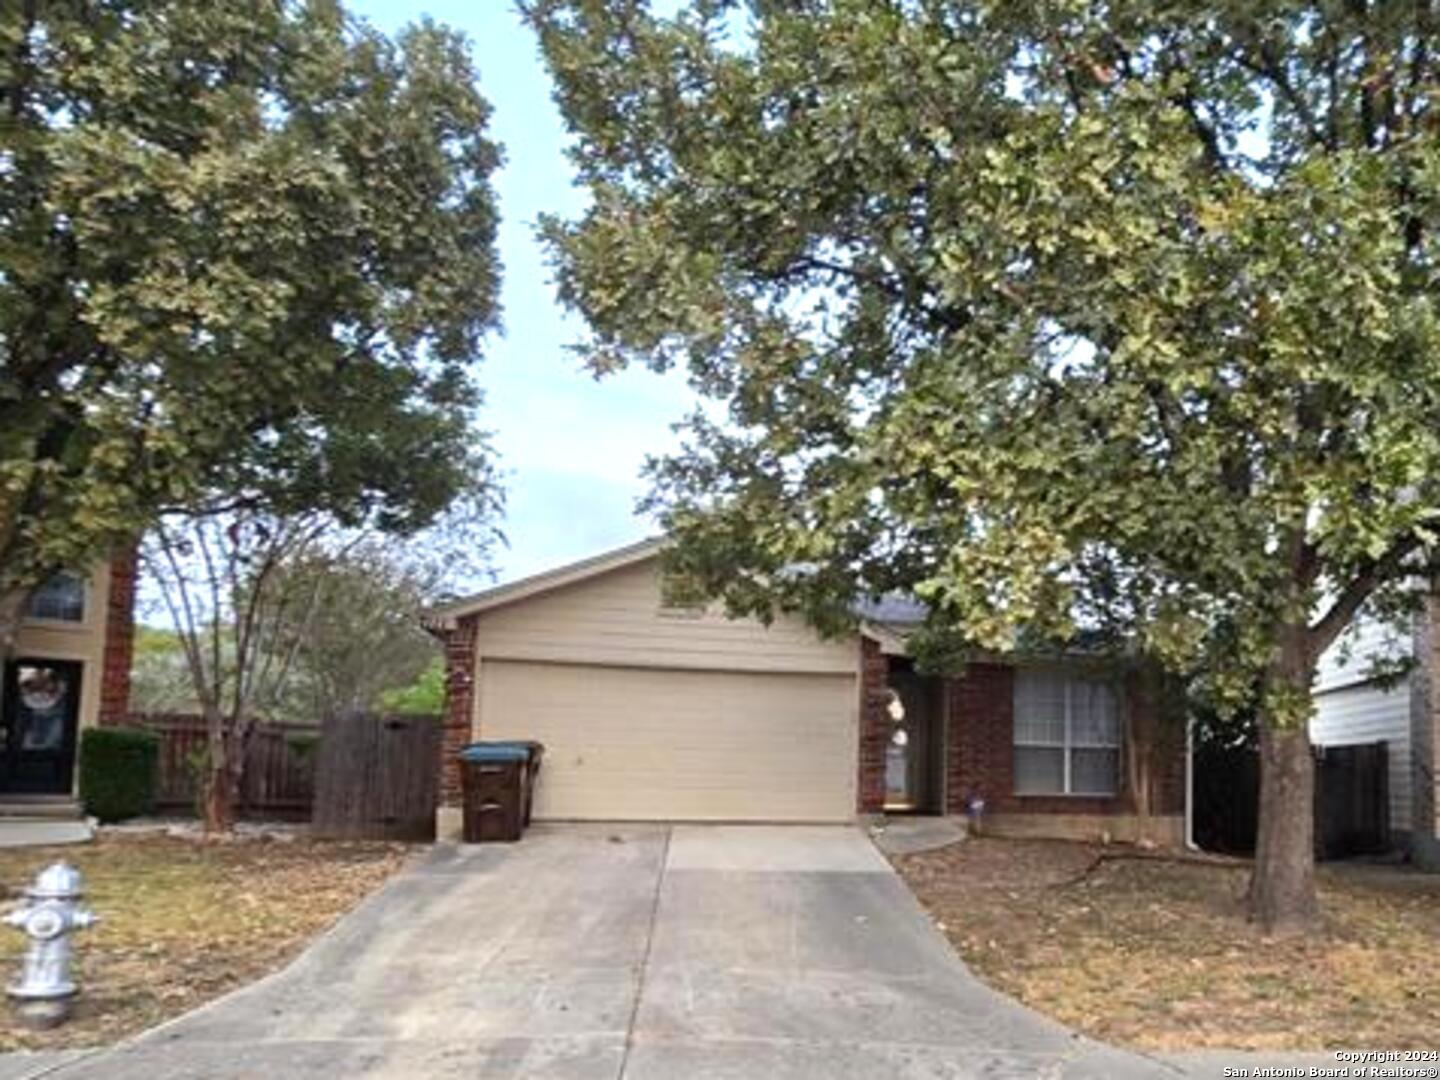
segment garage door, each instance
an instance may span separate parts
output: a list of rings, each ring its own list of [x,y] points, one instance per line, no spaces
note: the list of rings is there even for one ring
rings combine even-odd
[[[482,666],[480,716],[483,738],[538,738],[547,748],[536,808],[536,816],[567,819],[824,821],[849,819],[854,813],[857,692],[853,676],[689,671],[485,660]]]

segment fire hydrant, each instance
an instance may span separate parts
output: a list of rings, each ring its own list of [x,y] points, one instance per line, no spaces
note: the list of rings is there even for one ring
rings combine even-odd
[[[63,861],[44,869],[25,892],[26,903],[5,916],[4,922],[23,931],[30,938],[20,978],[7,988],[21,1020],[31,1027],[46,1028],[58,1025],[68,1017],[72,1000],[79,990],[70,975],[71,951],[70,936],[74,931],[91,927],[99,918],[79,904],[83,894],[83,880],[78,870]]]

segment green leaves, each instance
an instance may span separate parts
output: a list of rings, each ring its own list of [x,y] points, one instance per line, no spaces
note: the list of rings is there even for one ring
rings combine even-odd
[[[546,224],[565,300],[589,319],[593,367],[682,364],[728,411],[728,422],[696,419],[684,452],[654,464],[655,497],[680,541],[677,563],[736,611],[804,610],[828,626],[854,596],[901,589],[925,598],[939,638],[1009,649],[1039,637],[1103,632],[1207,678],[1218,701],[1242,698],[1274,667],[1279,641],[1299,624],[1312,662],[1355,597],[1380,596],[1398,577],[1397,549],[1428,549],[1440,498],[1440,350],[1434,296],[1440,152],[1424,121],[1440,82],[1433,26],[1385,6],[1219,4],[892,4],[861,0],[752,6],[748,33],[738,38],[706,4],[663,19],[646,2],[548,2],[528,6],[575,138],[574,161],[595,202],[582,222]],[[1294,718],[1293,702],[1275,698],[1276,718]]]
[[[332,513],[343,520],[409,530],[426,524],[458,493],[490,482],[482,441],[468,431],[479,397],[468,371],[498,317],[497,216],[489,178],[500,161],[463,39],[426,22],[389,41],[330,4],[170,2],[139,5],[12,5],[0,19],[0,82],[8,94],[0,131],[0,429],[0,590],[21,587],[60,563],[84,562],[117,537],[143,529],[157,511],[210,494]]]

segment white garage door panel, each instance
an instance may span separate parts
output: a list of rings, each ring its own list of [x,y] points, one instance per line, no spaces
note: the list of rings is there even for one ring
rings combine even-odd
[[[480,725],[483,738],[536,738],[547,746],[536,805],[536,815],[550,819],[845,820],[854,815],[857,692],[853,676],[668,670],[484,660],[480,675]]]

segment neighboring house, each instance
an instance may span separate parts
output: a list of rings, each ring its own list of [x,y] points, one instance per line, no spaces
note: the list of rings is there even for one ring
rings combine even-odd
[[[96,564],[88,574],[59,573],[31,594],[0,689],[0,710],[3,714],[4,733],[0,740],[0,803],[16,796],[71,797],[75,792],[75,761],[79,730],[97,724],[123,724],[127,710],[137,563],[132,552]]]
[[[964,814],[974,798],[985,801],[985,827],[996,832],[1183,842],[1186,804],[1186,747],[1182,731],[1142,773],[1134,731],[1153,729],[1137,679],[1124,670],[1074,658],[1033,665],[979,658],[956,678],[918,675],[904,651],[919,612],[908,605],[881,605],[851,637],[825,640],[798,618],[780,617],[771,626],[705,609],[666,606],[662,590],[659,541],[648,541],[484,592],[435,610],[431,625],[446,641],[447,697],[439,832],[455,835],[460,801],[455,751],[471,739],[535,738],[547,745],[536,808],[538,818],[745,821],[843,821],[887,811]],[[1137,815],[1136,787],[1144,784],[1146,814]]]
[[[1440,843],[1436,809],[1436,620],[1440,615],[1440,600],[1432,598],[1426,612],[1416,618],[1412,628],[1398,631],[1373,620],[1362,619],[1320,659],[1314,691],[1315,711],[1309,732],[1316,745],[1335,746],[1386,741],[1389,764],[1390,825],[1397,848],[1409,852],[1417,862],[1440,867]],[[1415,665],[1409,675],[1396,681],[1374,678],[1374,661],[1412,657]]]

